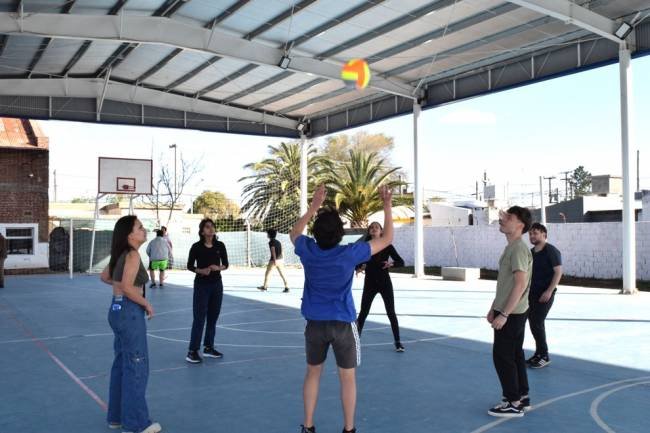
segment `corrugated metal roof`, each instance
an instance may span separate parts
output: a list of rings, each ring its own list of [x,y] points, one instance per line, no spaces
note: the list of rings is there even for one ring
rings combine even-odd
[[[420,97],[425,108],[538,80],[581,70],[617,60],[618,44],[569,23],[502,0],[293,0],[24,0],[20,2],[0,0],[0,110],[3,115],[195,128],[227,132],[295,137],[297,122],[311,120],[310,135],[319,135],[412,111],[410,99]],[[611,20],[631,20],[639,11],[644,18],[650,11],[650,0],[580,0],[572,2]],[[360,91],[344,86],[335,69],[351,58],[365,58],[370,64],[374,77],[368,89]],[[650,51],[650,20],[643,20],[635,27],[635,55]],[[287,70],[278,66],[283,53],[292,59]],[[111,117],[96,112],[110,100]],[[424,96],[411,91],[421,84]]]

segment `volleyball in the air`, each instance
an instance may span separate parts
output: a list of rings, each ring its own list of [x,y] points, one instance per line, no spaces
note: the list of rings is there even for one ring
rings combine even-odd
[[[370,70],[366,61],[362,59],[352,59],[343,66],[341,73],[341,78],[347,83],[355,85],[357,89],[364,89],[368,84],[370,80]]]

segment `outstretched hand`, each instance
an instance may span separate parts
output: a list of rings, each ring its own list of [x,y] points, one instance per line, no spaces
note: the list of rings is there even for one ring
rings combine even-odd
[[[386,186],[382,186],[380,187],[379,188],[379,194],[385,206],[386,205],[391,205],[392,203],[392,191]]]
[[[326,196],[326,189],[324,184],[320,184],[316,189],[312,198],[311,207],[312,210],[315,211],[319,209],[325,200]]]

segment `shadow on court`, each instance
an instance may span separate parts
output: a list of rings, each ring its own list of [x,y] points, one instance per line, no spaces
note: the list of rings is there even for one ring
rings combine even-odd
[[[367,321],[362,338],[362,366],[357,370],[358,393],[357,426],[359,433],[436,432],[595,432],[640,433],[648,431],[650,420],[646,406],[650,400],[650,372],[555,355],[551,367],[529,373],[533,410],[522,419],[502,421],[489,417],[485,411],[500,399],[500,390],[491,361],[491,346],[483,342],[402,328],[407,353],[397,354],[392,349],[392,336],[388,325]],[[217,331],[217,348],[225,354],[222,360],[207,359],[198,367],[184,362],[191,323],[191,288],[170,284],[166,288],[146,291],[158,315],[148,323],[149,333],[150,371],[148,402],[152,418],[162,424],[165,432],[187,433],[191,432],[284,433],[298,432],[302,417],[302,381],[304,372],[303,321],[296,308],[226,294]],[[107,321],[111,290],[95,277],[80,276],[71,281],[63,276],[14,277],[0,295],[0,433],[109,432],[104,421],[108,389],[108,375],[112,359],[112,334]],[[339,387],[332,352],[322,378],[316,423],[318,433],[339,433],[342,427]],[[290,295],[297,304],[301,292],[295,289]],[[585,335],[598,345],[598,335]],[[602,347],[604,352],[618,348]]]

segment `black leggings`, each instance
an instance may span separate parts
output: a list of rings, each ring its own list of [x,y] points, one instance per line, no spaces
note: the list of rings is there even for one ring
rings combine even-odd
[[[369,313],[373,300],[378,293],[382,296],[385,306],[387,315],[390,321],[391,327],[395,341],[398,342],[400,338],[398,320],[395,312],[394,297],[392,285],[381,289],[371,288],[367,285],[364,285],[361,304],[361,309],[357,321],[358,332],[361,334],[365,321]]]

